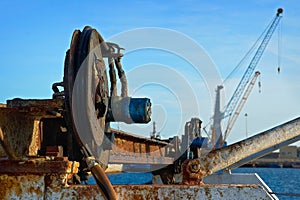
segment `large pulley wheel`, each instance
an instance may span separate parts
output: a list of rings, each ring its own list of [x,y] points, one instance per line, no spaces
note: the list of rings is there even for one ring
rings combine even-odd
[[[94,177],[105,199],[116,199],[116,194],[109,180],[105,174],[103,167],[107,166],[107,158],[104,164],[102,160],[103,152],[102,143],[104,138],[106,114],[108,109],[108,84],[106,71],[101,49],[101,43],[104,42],[102,38],[96,30],[86,26],[83,31],[76,30],[73,34],[70,48],[67,53],[65,62],[64,77],[65,100],[66,112],[66,121],[74,134],[80,147],[83,152],[86,162]],[[90,158],[96,158],[97,162],[94,161]],[[98,163],[102,164],[101,167]]]
[[[86,26],[82,32],[78,30],[74,31],[72,38],[71,45],[66,57],[64,75],[64,81],[67,115],[73,126],[74,131],[78,141],[87,150],[89,154],[100,160],[102,150],[101,146],[104,138],[105,126],[105,120],[108,107],[108,83],[105,65],[102,55],[101,46],[102,38],[96,30]]]

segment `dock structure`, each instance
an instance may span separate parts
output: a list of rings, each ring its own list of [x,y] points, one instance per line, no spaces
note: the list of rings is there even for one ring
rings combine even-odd
[[[123,48],[113,42],[105,42],[101,35],[93,27],[87,26],[81,31],[75,30],[72,37],[70,47],[66,52],[63,81],[52,85],[53,94],[52,99],[17,99],[7,100],[7,104],[0,104],[0,185],[0,198],[9,199],[103,199],[107,200],[126,199],[278,199],[257,175],[244,175],[244,179],[237,175],[231,174],[230,170],[249,162],[292,142],[300,139],[300,118],[295,119],[231,145],[219,148],[212,147],[207,139],[201,135],[201,119],[193,118],[185,126],[185,131],[181,138],[176,136],[165,140],[158,138],[146,138],[110,128],[110,122],[123,122],[128,124],[139,123],[148,123],[151,119],[151,101],[147,98],[136,98],[128,96],[127,78],[121,64],[122,52]],[[112,185],[105,172],[109,164],[138,164],[149,165],[153,176],[152,184],[146,185]],[[95,178],[96,185],[83,185],[91,175]],[[121,86],[121,95],[117,95],[117,73]],[[106,70],[105,62],[109,65],[109,80]],[[221,170],[227,171],[221,174],[214,173]]]
[[[57,131],[61,134],[66,134],[66,130],[62,126],[62,117],[53,111],[59,110],[62,105],[61,100],[26,100],[17,99],[8,101],[8,104],[0,108],[0,124],[2,132],[0,152],[0,183],[5,186],[0,191],[0,195],[4,197],[11,198],[59,199],[67,197],[70,199],[77,198],[79,194],[85,194],[80,196],[81,199],[93,197],[98,199],[104,198],[96,185],[81,185],[75,184],[74,179],[80,170],[79,162],[64,156],[66,154],[63,142],[65,138],[57,137],[56,133]],[[113,187],[119,199],[131,199],[134,197],[145,198],[150,197],[156,199],[165,199],[166,196],[171,197],[181,197],[184,199],[192,199],[200,197],[207,199],[223,198],[228,199],[237,195],[242,195],[250,198],[271,199],[271,192],[261,184],[254,182],[247,184],[242,183],[226,185],[227,184],[216,185],[211,183],[217,183],[218,178],[207,177],[203,181],[211,184],[200,185],[192,182],[177,183],[176,185],[135,185],[121,186],[115,185]],[[112,129],[110,134],[114,135],[112,147],[109,151],[111,156],[108,162],[116,164],[123,163],[147,164],[165,166],[173,165],[176,159],[175,149],[179,149],[177,140],[163,141],[147,138],[145,138],[121,131]],[[292,132],[289,137],[292,138],[296,135],[300,134],[299,130],[299,119],[297,119],[279,126],[283,128],[286,133]],[[232,153],[233,147],[229,146],[228,148],[213,151],[207,155],[229,151]],[[51,140],[61,144],[63,146],[44,146],[51,145]],[[55,140],[51,139],[49,134],[56,135]],[[185,179],[186,173],[177,180]],[[251,142],[246,141],[241,144],[246,144],[251,145]],[[218,169],[229,167],[230,163]],[[284,134],[276,129],[277,134]],[[198,159],[194,159],[187,162],[193,162]],[[45,143],[45,139],[50,140]],[[240,148],[234,148],[236,151]],[[47,129],[51,126],[51,130]]]

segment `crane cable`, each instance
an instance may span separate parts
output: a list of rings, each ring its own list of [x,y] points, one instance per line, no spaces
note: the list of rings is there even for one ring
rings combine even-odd
[[[278,48],[277,46],[278,50],[278,67],[277,69],[279,75],[281,70],[281,65],[282,49],[282,21],[280,21],[278,28]]]

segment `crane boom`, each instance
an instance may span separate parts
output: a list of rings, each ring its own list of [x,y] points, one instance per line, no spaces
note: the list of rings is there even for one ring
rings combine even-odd
[[[234,124],[242,109],[249,96],[260,73],[259,71],[256,71],[250,83],[246,89],[246,90],[241,100],[237,106],[237,107],[232,116],[231,116],[227,125],[227,127],[224,133],[224,138],[223,140],[225,141],[229,134]]]
[[[269,28],[267,32],[250,63],[247,69],[237,87],[231,98],[228,103],[223,113],[223,118],[230,116],[236,107],[240,99],[242,94],[250,79],[266,47],[271,38],[271,37],[275,30],[279,22],[282,17],[281,14],[284,10],[281,8],[279,8],[276,15]]]
[[[235,121],[238,116],[238,114],[231,118],[232,114],[237,108],[236,108],[238,104],[242,106],[237,109],[241,110],[245,102],[246,101],[240,103],[242,96],[259,61],[277,26],[279,22],[282,17],[283,9],[279,8],[275,17],[272,21],[270,26],[268,27],[265,35],[255,54],[247,68],[242,78],[233,94],[231,98],[227,104],[223,112],[221,112],[220,107],[220,91],[224,86],[218,86],[216,92],[216,98],[215,105],[214,114],[212,118],[213,119],[213,123],[211,127],[211,135],[213,146],[218,149],[226,141],[224,140],[221,128],[221,123],[223,119],[230,116],[228,123],[231,122],[227,126],[225,138],[227,137],[233,126]],[[250,92],[252,88],[248,91]]]

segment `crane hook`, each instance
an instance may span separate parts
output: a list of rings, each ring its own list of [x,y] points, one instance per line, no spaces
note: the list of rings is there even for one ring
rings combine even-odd
[[[258,85],[259,89],[259,93],[261,93],[261,84],[260,75],[259,78]]]

